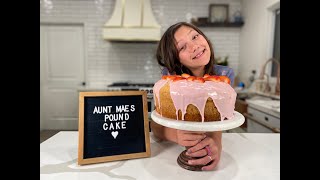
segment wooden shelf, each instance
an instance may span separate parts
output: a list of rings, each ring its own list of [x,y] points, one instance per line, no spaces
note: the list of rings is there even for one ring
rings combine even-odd
[[[194,22],[191,24],[193,24],[199,27],[242,27],[244,23],[244,22],[228,23],[218,23],[202,22]]]

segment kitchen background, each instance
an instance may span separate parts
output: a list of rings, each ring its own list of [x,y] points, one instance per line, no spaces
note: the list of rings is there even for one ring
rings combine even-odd
[[[112,16],[117,0],[40,0],[40,6],[40,85],[40,99],[41,103],[40,118],[40,131],[56,129],[69,130],[77,129],[78,105],[78,91],[83,90],[104,90],[109,85],[116,82],[155,83],[160,77],[160,68],[156,61],[155,54],[158,42],[116,41],[111,41],[104,39],[102,34],[104,26]],[[227,57],[229,66],[234,69],[237,77],[234,85],[239,91],[240,98],[254,80],[258,78],[264,64],[274,55],[275,25],[275,19],[276,9],[280,14],[280,0],[203,0],[199,1],[189,0],[150,0],[150,6],[156,22],[160,25],[161,36],[169,26],[180,21],[185,21],[189,22],[193,19],[208,17],[210,4],[229,4],[229,22],[236,21],[235,16],[240,14],[244,22],[243,26],[229,27],[199,27],[207,36],[213,44],[215,56],[223,59]],[[272,63],[268,63],[266,70],[272,94],[274,93],[277,79],[275,74],[271,78]],[[59,73],[69,77],[64,80],[58,76]],[[76,74],[75,81],[71,81],[72,73]],[[68,93],[58,94],[63,91]],[[75,54],[67,54],[71,52]]]

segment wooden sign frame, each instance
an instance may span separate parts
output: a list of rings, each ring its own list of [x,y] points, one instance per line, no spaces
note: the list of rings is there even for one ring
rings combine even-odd
[[[79,141],[78,148],[78,165],[82,165],[89,164],[106,162],[113,161],[128,159],[148,157],[151,155],[150,148],[149,125],[148,115],[147,96],[147,91],[116,91],[110,92],[104,91],[102,92],[79,92],[79,128],[78,130],[79,134],[78,143]],[[85,98],[95,97],[111,97],[113,96],[121,97],[124,96],[129,96],[126,98],[130,98],[130,96],[141,96],[142,100],[142,104],[143,112],[143,119],[144,141],[145,151],[141,152],[129,153],[125,154],[111,155],[96,157],[84,158],[84,142],[86,134],[84,130],[85,126],[85,121],[87,121],[85,118]],[[125,148],[127,147],[122,147]]]

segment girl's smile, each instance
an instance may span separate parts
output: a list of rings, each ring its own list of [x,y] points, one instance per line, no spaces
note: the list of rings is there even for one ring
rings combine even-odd
[[[200,52],[196,52],[196,56],[193,58],[191,59],[196,59],[201,58],[201,57],[204,53],[206,49],[201,50]]]

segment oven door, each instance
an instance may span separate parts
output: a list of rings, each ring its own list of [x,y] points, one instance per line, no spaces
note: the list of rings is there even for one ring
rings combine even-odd
[[[148,110],[148,118],[151,119],[151,114],[155,107],[154,104],[153,98],[147,98]]]

